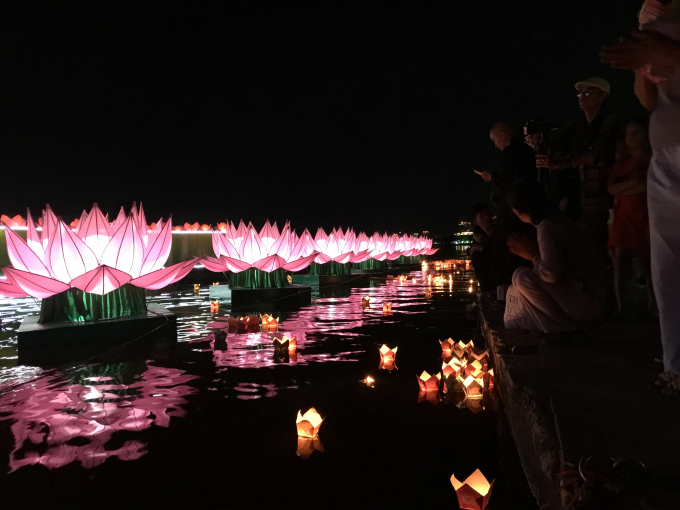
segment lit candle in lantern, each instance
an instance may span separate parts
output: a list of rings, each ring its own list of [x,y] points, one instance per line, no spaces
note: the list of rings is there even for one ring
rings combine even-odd
[[[318,451],[324,453],[323,446],[318,436],[313,438],[298,436],[297,451],[297,455],[303,459],[307,459],[314,451]]]
[[[288,337],[284,334],[283,338],[274,337],[273,343],[275,350],[286,350],[290,352],[295,351],[297,347],[297,337]]]
[[[310,408],[303,416],[299,410],[298,412],[296,422],[298,436],[309,438],[317,437],[319,428],[323,421],[319,414],[314,408]]]
[[[455,475],[451,476],[450,481],[456,492],[460,508],[466,510],[486,510],[493,488],[494,482],[489,483],[482,473],[478,469],[473,473],[463,482],[456,479]]]

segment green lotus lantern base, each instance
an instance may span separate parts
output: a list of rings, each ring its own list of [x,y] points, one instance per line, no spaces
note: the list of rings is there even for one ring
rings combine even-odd
[[[285,270],[278,269],[271,272],[267,272],[253,268],[250,268],[246,270],[238,273],[232,273],[228,287],[233,288],[257,289],[278,288],[287,287],[289,284]]]
[[[327,275],[347,275],[351,274],[351,267],[349,263],[344,264],[333,261],[328,262],[323,264],[319,264],[314,261],[310,266],[310,270],[309,274],[312,275],[326,276]]]
[[[369,259],[357,264],[355,264],[355,268],[358,268],[364,270],[379,270],[384,269],[388,267],[387,261],[380,261],[373,259]]]
[[[64,292],[42,300],[38,323],[95,321],[103,319],[109,319],[145,315],[147,311],[145,296],[145,289],[126,284],[104,295],[87,293],[75,288],[70,289]]]

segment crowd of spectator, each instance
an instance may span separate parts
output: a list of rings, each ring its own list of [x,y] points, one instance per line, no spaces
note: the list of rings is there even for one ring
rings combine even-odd
[[[505,326],[564,341],[582,333],[581,326],[601,320],[623,320],[634,259],[649,298],[645,319],[661,321],[664,370],[654,384],[668,395],[680,398],[680,227],[676,224],[680,219],[680,0],[646,0],[639,16],[640,29],[618,43],[601,49],[602,62],[635,73],[635,94],[650,115],[621,121],[609,107],[611,84],[596,76],[574,84],[581,113],[559,136],[552,136],[555,126],[538,119],[527,123],[520,134],[509,124],[500,121],[490,129],[490,138],[503,155],[498,171],[475,171],[492,186],[491,204],[475,204],[471,209],[474,242],[469,251],[482,290],[494,293],[498,300],[505,301]]]

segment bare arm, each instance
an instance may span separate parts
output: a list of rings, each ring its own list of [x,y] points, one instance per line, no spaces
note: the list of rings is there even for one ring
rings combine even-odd
[[[642,73],[642,69],[636,69],[635,73],[634,92],[643,107],[649,111],[653,111],[656,107],[658,94],[656,85],[645,78]]]

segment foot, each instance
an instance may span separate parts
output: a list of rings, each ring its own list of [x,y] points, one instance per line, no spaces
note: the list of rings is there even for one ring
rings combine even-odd
[[[654,384],[660,388],[666,388],[669,384],[674,382],[678,380],[678,377],[674,372],[665,371],[659,374]]]
[[[676,378],[670,382],[663,388],[662,393],[667,396],[676,399],[680,399],[680,378],[676,377]]]

